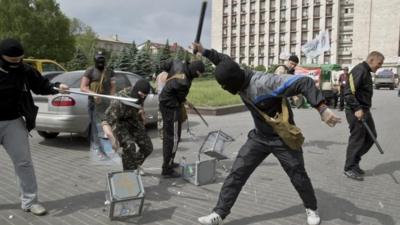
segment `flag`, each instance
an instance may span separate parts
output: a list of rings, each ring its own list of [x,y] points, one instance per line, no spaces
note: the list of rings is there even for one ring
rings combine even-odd
[[[313,58],[318,56],[329,50],[330,48],[329,32],[327,31],[322,31],[316,38],[308,42],[302,46],[302,50],[308,59],[309,58]]]

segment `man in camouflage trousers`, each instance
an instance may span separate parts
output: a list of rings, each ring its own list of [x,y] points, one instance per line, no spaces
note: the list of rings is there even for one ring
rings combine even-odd
[[[142,165],[145,159],[150,155],[153,150],[153,146],[150,138],[147,134],[145,128],[145,118],[143,108],[143,104],[146,97],[150,90],[150,85],[148,81],[144,80],[139,80],[133,87],[127,88],[120,91],[116,96],[126,97],[130,97],[138,99],[136,104],[117,100],[113,100],[105,113],[105,117],[102,122],[103,130],[111,142],[114,150],[117,150],[120,146],[122,149],[122,158],[123,170],[133,170],[140,169],[140,165]],[[137,144],[140,149],[136,150],[136,144]],[[138,171],[143,175],[143,170]]]

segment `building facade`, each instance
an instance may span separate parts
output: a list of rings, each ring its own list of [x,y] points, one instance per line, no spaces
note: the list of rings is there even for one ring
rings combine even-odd
[[[211,43],[212,47],[229,55],[238,62],[253,66],[283,63],[283,55],[294,54],[299,56],[301,64],[308,63],[335,63],[351,65],[364,60],[369,51],[376,50],[381,51],[387,58],[393,58],[398,63],[400,52],[400,17],[398,0],[387,0],[383,1],[371,0],[213,0],[212,5],[212,22]],[[301,51],[301,46],[319,35],[322,30],[329,31],[331,48],[322,55],[312,59],[306,58]],[[393,32],[387,37],[381,32],[386,25]],[[389,15],[394,24],[389,24],[383,16]]]

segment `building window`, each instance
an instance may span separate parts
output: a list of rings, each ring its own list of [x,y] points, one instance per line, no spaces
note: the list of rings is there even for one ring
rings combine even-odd
[[[250,23],[255,23],[256,17],[255,19],[255,14],[254,13],[250,15]]]
[[[285,32],[286,31],[285,26],[286,28],[286,22],[280,22],[280,23],[279,27],[280,25],[279,29],[281,33]]]
[[[245,16],[241,16],[240,21],[241,25],[247,24],[246,23],[246,17]]]
[[[292,32],[296,32],[296,23],[297,25],[296,21],[291,21],[290,26],[291,33]]]
[[[293,19],[297,19],[297,9],[291,9],[291,17],[292,21]]]
[[[275,10],[276,6],[276,1],[274,0],[270,0],[270,8],[271,12],[273,10]]]
[[[279,34],[279,39],[280,43],[284,43],[285,41],[285,34]]]
[[[259,33],[261,34],[265,33],[265,28],[264,24],[261,24],[259,27]]]
[[[314,6],[314,12],[313,10],[314,17],[318,17],[319,19],[320,15],[320,6],[316,6],[315,8]]]
[[[245,47],[240,47],[240,51],[239,49],[240,53],[239,51],[240,57],[244,57],[245,55]]]
[[[296,44],[291,44],[290,47],[290,53],[294,54],[296,51]]]
[[[272,65],[274,60],[274,57],[269,57],[268,60],[268,65]]]
[[[265,1],[261,1],[260,4],[260,11],[265,11]]]
[[[264,22],[265,22],[265,14],[266,13],[262,12],[260,14],[260,19],[259,19],[261,23]]]
[[[249,47],[249,54],[250,56],[254,56],[254,47]]]
[[[302,32],[301,37],[301,41],[303,45],[306,41],[307,43],[307,32]]]
[[[245,38],[241,36],[240,39],[240,46],[244,46],[245,44]]]
[[[306,9],[307,10],[303,10],[302,13],[302,18],[307,19],[308,17],[308,10]]]
[[[234,33],[236,32],[236,26],[232,26],[231,28],[231,32]]]
[[[274,20],[275,18],[275,12],[270,12],[269,20],[270,18],[270,20]]]
[[[254,65],[254,58],[252,57],[250,58],[249,59],[249,65],[252,66]]]
[[[302,23],[302,30],[307,30],[308,26],[308,21],[307,20],[303,20]]]
[[[258,65],[264,65],[264,59],[265,58],[262,57],[258,58]]]
[[[291,36],[290,34],[290,43],[295,44],[296,42],[296,34],[292,34]]]
[[[255,25],[253,24],[251,25],[250,26],[250,34],[255,34]]]
[[[313,34],[313,39],[314,39],[319,35],[319,31],[314,31]]]
[[[246,29],[246,25],[242,25],[241,27],[240,25],[240,34],[243,35],[245,34]]]
[[[259,55],[264,55],[264,47],[259,47],[258,51],[259,49]]]
[[[255,3],[253,2],[250,4],[250,8],[251,12],[255,12]]]
[[[275,30],[275,23],[270,23],[269,26],[270,33],[271,31],[274,32]]]
[[[332,18],[326,18],[326,27],[327,29],[331,29],[332,27]]]
[[[314,32],[315,30],[319,30],[320,28],[320,20],[318,19],[314,19],[313,24],[313,28]]]
[[[270,35],[269,38],[269,44],[274,44],[275,43],[275,39],[274,35]]]
[[[344,14],[353,14],[354,9],[352,8],[345,8],[344,10]]]
[[[233,47],[231,49],[231,55],[230,53],[231,57],[235,57],[236,55],[236,49],[237,48]]]
[[[260,45],[264,45],[264,35],[260,35],[259,38],[259,43]]]
[[[274,47],[270,46],[269,49],[269,54],[271,55],[275,55],[273,54],[274,52]]]
[[[332,17],[332,13],[333,9],[331,5],[327,5],[326,8],[326,16],[328,17]]]
[[[251,35],[249,39],[250,45],[254,45],[255,43],[255,35]]]
[[[232,25],[236,25],[237,21],[237,17],[235,16],[233,16],[232,19]]]

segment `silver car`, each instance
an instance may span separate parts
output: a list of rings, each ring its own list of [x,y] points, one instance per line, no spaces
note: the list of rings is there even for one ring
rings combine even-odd
[[[47,96],[33,95],[34,100],[39,109],[36,121],[36,129],[39,135],[45,138],[55,138],[58,134],[63,132],[70,133],[76,133],[82,136],[88,136],[90,122],[88,114],[88,96],[71,93],[72,94],[60,94]],[[71,90],[78,91],[80,90],[80,81],[85,71],[83,70],[63,73],[52,78],[50,82],[60,82],[68,85]],[[158,104],[158,95],[155,94],[153,89],[144,102],[144,107],[147,119],[147,124],[156,124],[157,120]],[[133,86],[141,77],[132,73],[119,71],[115,71],[115,78],[117,91],[121,90],[126,87]]]

